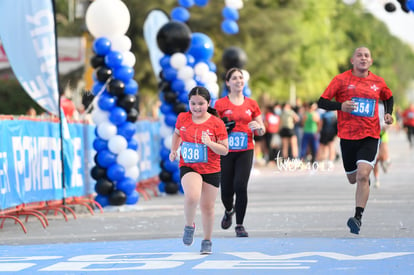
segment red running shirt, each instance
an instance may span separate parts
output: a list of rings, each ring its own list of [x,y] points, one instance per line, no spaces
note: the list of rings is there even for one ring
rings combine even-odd
[[[338,110],[338,136],[343,139],[358,140],[368,137],[379,138],[380,130],[380,122],[378,114],[378,100],[387,100],[392,96],[392,92],[387,86],[383,78],[377,76],[370,72],[368,76],[364,78],[352,75],[352,69],[336,76],[330,83],[324,92],[320,97],[330,100],[334,98],[338,102],[344,102],[348,100],[355,100],[358,104],[359,115],[345,112]]]
[[[242,132],[247,133],[247,149],[234,150],[230,149],[230,152],[240,151],[244,151],[254,149],[253,138],[253,133],[249,127],[248,128],[248,123],[252,121],[255,118],[261,115],[261,111],[256,101],[252,99],[245,97],[244,101],[242,105],[235,105],[231,102],[227,96],[217,100],[214,107],[218,113],[221,118],[227,117],[229,121],[233,120],[236,122],[235,126],[232,131],[232,133],[237,132]]]
[[[192,119],[192,114],[189,112],[183,112],[178,115],[175,128],[179,130],[180,135],[182,142],[187,142],[199,145],[204,145],[201,140],[202,132],[204,131],[208,132],[211,140],[215,142],[227,139],[227,131],[224,122],[219,118],[213,115],[203,123],[199,124],[194,123]],[[185,163],[183,157],[183,147],[181,147],[179,167],[184,166],[192,168],[195,171],[200,174],[207,174],[220,172],[220,155],[214,153],[211,149],[207,147],[207,156],[208,162]]]

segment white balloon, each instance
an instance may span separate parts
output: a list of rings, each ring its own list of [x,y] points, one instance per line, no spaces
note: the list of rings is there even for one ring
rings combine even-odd
[[[358,1],[356,0],[343,0],[343,3],[347,5],[352,5],[356,3]]]
[[[188,66],[183,66],[185,67],[180,68],[177,73],[177,78],[183,80],[192,79],[194,76],[194,71],[192,67]]]
[[[242,0],[225,0],[225,5],[228,7],[238,10],[242,8],[243,8],[244,5]]]
[[[99,136],[100,137],[105,140],[109,140],[112,137],[116,135],[117,131],[117,127],[113,124],[110,122],[104,122],[97,125],[97,132]]]
[[[204,62],[198,62],[194,67],[194,71],[196,75],[200,76],[203,75],[209,71],[209,69],[208,65]]]
[[[132,43],[129,37],[125,35],[121,35],[121,36],[110,37],[109,39],[111,42],[111,50],[114,51],[125,52],[130,50],[132,45]]]
[[[220,89],[218,84],[216,83],[208,83],[206,88],[208,89],[211,95],[211,97],[216,98],[218,98],[219,90]]]
[[[95,38],[102,37],[119,36],[124,34],[127,32],[130,22],[130,15],[129,11],[127,7],[122,1],[118,0],[94,0],[89,6],[86,12],[86,25],[89,31]]]
[[[248,71],[243,69],[240,71],[242,71],[243,77],[246,83],[247,82],[248,82],[250,78],[250,75]]]
[[[172,54],[170,60],[170,65],[174,68],[178,70],[179,69],[183,67],[187,64],[187,59],[185,55],[186,54],[180,53],[182,52],[179,52]]]
[[[130,149],[126,149],[122,151],[121,151],[117,157],[117,163],[118,163],[127,169],[134,166],[137,166],[139,159],[138,152],[134,150]]]
[[[118,154],[123,151],[127,148],[128,144],[127,140],[123,136],[119,135],[115,135],[108,140],[108,148],[112,153],[117,154]]]
[[[185,90],[187,91],[191,91],[191,89],[195,87],[196,85],[197,87],[197,82],[193,79],[186,79],[185,82]]]
[[[172,143],[172,135],[165,137],[164,140],[164,145],[167,149],[171,149]]]
[[[162,123],[160,127],[159,133],[160,131],[160,136],[163,138],[167,137],[173,134],[174,129],[173,128],[166,125],[167,124]]]
[[[91,114],[92,121],[97,125],[98,125],[104,122],[109,122],[109,113],[100,109],[97,105],[93,110]]]
[[[125,177],[128,177],[134,180],[138,180],[138,179],[140,172],[138,166],[132,166],[134,167],[130,167],[126,170],[125,175]]]
[[[132,52],[128,51],[124,52],[122,52],[123,59],[122,64],[123,65],[127,66],[132,67],[134,66],[136,62],[136,58],[134,54]]]

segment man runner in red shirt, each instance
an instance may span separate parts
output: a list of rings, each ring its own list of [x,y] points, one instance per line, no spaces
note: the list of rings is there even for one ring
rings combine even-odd
[[[338,135],[341,139],[340,143],[344,169],[346,173],[348,180],[351,184],[357,183],[355,199],[356,201],[356,208],[354,217],[349,218],[347,223],[351,233],[359,234],[361,224],[362,214],[367,203],[370,189],[369,184],[369,176],[375,164],[380,141],[380,124],[378,112],[378,101],[381,100],[384,102],[385,111],[384,120],[386,124],[392,124],[393,96],[391,91],[382,78],[373,74],[369,69],[373,62],[369,48],[364,47],[359,47],[354,51],[351,61],[353,68],[343,73],[338,75],[334,78],[321,96],[318,102],[319,107],[328,110],[338,110]],[[331,100],[335,97],[335,101]]]

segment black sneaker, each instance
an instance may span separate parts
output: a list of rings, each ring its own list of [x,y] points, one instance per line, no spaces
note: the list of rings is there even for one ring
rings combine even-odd
[[[248,237],[248,234],[245,229],[243,225],[238,225],[240,226],[236,226],[235,229],[236,233],[236,237]]]
[[[221,222],[221,225],[222,229],[228,229],[232,224],[232,217],[234,213],[234,212],[233,208],[230,212],[226,211],[225,212]]]
[[[349,217],[347,224],[350,229],[350,232],[354,234],[359,234],[360,229],[361,225],[361,221],[355,218],[356,217],[351,217],[350,219]]]

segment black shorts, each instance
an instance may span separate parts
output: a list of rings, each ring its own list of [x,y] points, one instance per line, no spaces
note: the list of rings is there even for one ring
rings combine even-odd
[[[357,169],[357,164],[360,162],[364,162],[370,164],[373,168],[375,164],[380,142],[379,139],[368,137],[363,139],[357,140],[353,140],[341,139],[340,144],[344,169],[347,174],[354,173]]]
[[[220,184],[221,174],[222,173],[218,172],[216,173],[204,174],[200,174],[201,176],[203,181],[214,186],[218,188]],[[191,168],[186,166],[182,166],[181,168],[180,166],[180,179],[187,173],[192,172],[194,172],[198,173],[195,170]]]
[[[290,138],[294,136],[295,136],[295,130],[293,129],[286,128],[282,128],[279,133],[280,137],[284,138],[288,137],[286,138]]]

